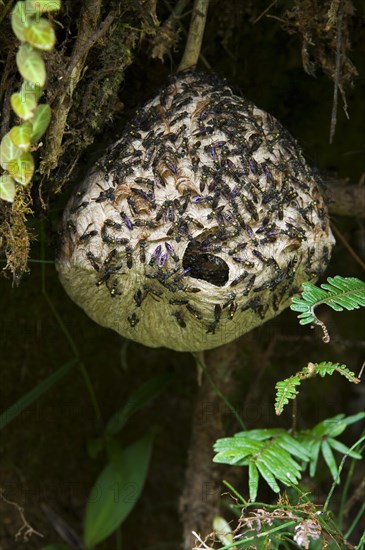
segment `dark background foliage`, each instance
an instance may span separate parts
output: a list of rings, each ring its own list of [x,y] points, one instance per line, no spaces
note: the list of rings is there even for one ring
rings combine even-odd
[[[178,549],[181,537],[177,502],[183,486],[193,404],[197,389],[197,378],[192,356],[163,349],[154,350],[123,341],[119,336],[96,325],[64,295],[53,265],[57,226],[68,195],[107,144],[114,140],[131,114],[164,84],[169,73],[175,71],[181,58],[190,19],[191,2],[170,34],[161,32],[176,2],[135,0],[88,2],[63,0],[62,11],[54,16],[59,41],[55,52],[47,55],[48,81],[46,94],[55,114],[54,125],[39,152],[40,171],[30,192],[18,203],[19,213],[15,217],[7,206],[0,205],[0,241],[2,266],[11,265],[0,280],[1,313],[0,320],[1,410],[5,409],[73,356],[59,323],[52,313],[42,285],[72,336],[91,377],[105,420],[121,405],[134,389],[153,374],[170,371],[175,376],[167,392],[135,417],[123,440],[127,444],[153,425],[158,426],[150,473],[143,495],[122,530],[126,549]],[[346,2],[346,53],[359,73],[355,77],[350,64],[342,72],[350,119],[346,118],[340,98],[334,141],[329,144],[333,91],[333,71],[336,55],[333,32],[323,39],[321,14],[332,2],[280,1],[271,3],[267,0],[241,2],[237,0],[211,1],[199,67],[221,73],[239,92],[279,118],[301,144],[310,163],[328,180],[332,178],[364,184],[365,121],[364,75],[365,12],[363,2],[354,2],[355,13],[350,17],[351,2]],[[0,461],[0,484],[9,499],[22,505],[31,524],[44,534],[44,544],[59,540],[41,505],[49,506],[80,533],[87,495],[103,463],[87,456],[87,440],[98,434],[91,404],[80,372],[76,368],[57,386],[1,432]],[[236,381],[235,403],[248,427],[290,426],[290,412],[278,420],[273,413],[274,382],[302,368],[309,361],[331,360],[344,363],[357,373],[364,355],[364,312],[343,313],[320,312],[332,335],[331,344],[323,345],[320,334],[298,325],[294,313],[288,311],[241,339],[240,358],[242,368]],[[334,377],[305,383],[298,405],[298,422],[303,428],[340,412],[351,414],[364,409],[364,390]],[[14,61],[17,45],[6,16],[0,19],[0,63],[3,71],[0,87],[1,138],[10,126],[9,96],[19,84]],[[24,548],[23,542],[13,540],[21,521],[16,509],[0,501],[0,547],[5,550]],[[353,248],[365,261],[365,228],[363,219],[334,217],[334,221]],[[354,259],[339,241],[326,275],[365,276]],[[84,65],[72,98],[66,96],[68,71],[76,53]],[[322,502],[330,485],[324,469],[315,488],[311,479],[304,480]],[[243,474],[221,467],[221,479],[228,477],[247,498]],[[218,414],[206,403],[202,411],[202,434],[206,423],[214,423]],[[224,417],[227,436],[239,428],[228,412]],[[315,75],[308,75],[303,68],[303,36],[308,40],[306,64]],[[67,97],[67,126],[60,128],[58,116],[64,107]],[[108,29],[96,36],[110,14],[114,17]],[[20,278],[27,264],[29,235],[31,239],[29,271]],[[33,537],[26,548],[40,548],[40,541]],[[356,425],[348,437],[352,443],[358,433]],[[163,62],[154,56],[166,50]],[[271,493],[262,493],[261,498],[272,499]],[[13,3],[5,2],[0,13]],[[44,265],[36,262],[45,259],[51,262]],[[361,480],[361,467],[355,485]],[[213,486],[219,494],[223,487]]]

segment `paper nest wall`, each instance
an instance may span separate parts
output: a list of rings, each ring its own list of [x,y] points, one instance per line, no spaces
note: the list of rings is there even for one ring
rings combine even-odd
[[[327,267],[334,242],[324,201],[315,175],[304,159],[296,142],[275,118],[259,109],[251,102],[235,95],[225,81],[213,75],[187,72],[171,77],[169,84],[138,112],[121,137],[97,164],[75,192],[65,209],[57,267],[61,281],[70,297],[97,323],[115,330],[123,336],[152,347],[162,346],[181,351],[197,351],[212,348],[231,341],[278,314],[289,305],[291,296],[299,292],[302,282],[316,280]]]

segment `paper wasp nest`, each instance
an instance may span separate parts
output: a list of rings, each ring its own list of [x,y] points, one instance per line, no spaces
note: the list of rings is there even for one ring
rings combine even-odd
[[[123,336],[152,347],[163,346],[180,351],[194,351],[213,348],[236,338],[278,314],[290,304],[290,297],[299,292],[302,281],[315,280],[326,268],[334,242],[324,202],[312,171],[306,163],[296,142],[275,118],[259,109],[251,102],[235,95],[225,82],[215,76],[187,71],[172,77],[168,86],[140,110],[119,139],[94,168],[71,199],[64,212],[60,253],[56,264],[61,281],[69,295],[97,323],[115,330]]]

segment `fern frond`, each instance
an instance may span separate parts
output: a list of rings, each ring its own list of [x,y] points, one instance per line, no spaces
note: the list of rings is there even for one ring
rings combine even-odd
[[[281,415],[283,411],[285,405],[287,405],[291,399],[295,399],[299,392],[297,391],[296,386],[299,386],[301,384],[301,380],[299,376],[294,375],[284,380],[278,382],[275,386],[276,392],[275,407],[275,411],[276,415]]]
[[[290,308],[294,311],[300,312],[299,318],[302,325],[312,323],[316,323],[317,318],[313,310],[318,306],[324,304],[329,306],[336,311],[343,311],[343,309],[351,310],[359,308],[361,306],[365,306],[365,282],[353,277],[344,278],[340,276],[336,276],[327,278],[328,283],[323,283],[320,288],[308,282],[303,283],[303,289],[302,297],[293,297]]]
[[[311,459],[308,451],[295,439],[283,429],[277,428],[273,429],[255,430],[237,433],[234,437],[219,439],[215,442],[214,449],[217,453],[212,461],[237,466],[249,466],[249,492],[251,501],[256,499],[260,475],[275,493],[280,491],[278,482],[288,485],[297,485],[301,477],[302,466],[301,461],[307,462]]]
[[[321,287],[317,287],[311,283],[307,282],[303,283],[303,291],[301,297],[292,297],[291,309],[300,313],[298,316],[299,322],[302,325],[313,323],[322,327],[325,336],[323,341],[329,341],[329,336],[325,326],[317,317],[314,311],[316,307],[324,304],[336,311],[344,311],[342,309],[353,310],[365,305],[365,283],[359,279],[351,277],[346,278],[339,276],[327,278],[327,283],[323,283]]]
[[[356,384],[360,382],[359,378],[357,378],[353,372],[348,369],[345,365],[337,363],[327,362],[323,362],[319,363],[309,363],[307,367],[304,367],[299,375],[302,374],[303,378],[302,379],[318,375],[324,378],[327,375],[331,375],[336,372],[343,376],[348,380]]]
[[[337,372],[353,383],[357,384],[361,381],[357,376],[345,366],[338,363],[327,362],[315,363],[309,362],[303,369],[290,377],[276,383],[275,387],[276,391],[275,406],[275,411],[276,415],[281,415],[285,406],[289,403],[289,400],[294,400],[299,393],[296,387],[300,385],[302,380],[308,379],[318,375],[324,378],[327,375],[331,375],[335,372]]]

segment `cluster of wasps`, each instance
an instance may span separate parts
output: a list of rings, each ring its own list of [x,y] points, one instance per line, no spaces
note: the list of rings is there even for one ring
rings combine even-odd
[[[196,294],[201,290],[190,281],[205,281],[216,287],[229,288],[222,295],[222,302],[214,304],[206,326],[207,333],[215,333],[223,314],[232,321],[241,301],[241,312],[250,309],[263,319],[269,306],[267,294],[262,300],[259,293],[269,290],[272,307],[277,310],[283,297],[291,292],[297,264],[302,260],[301,246],[310,230],[319,222],[324,229],[327,221],[321,200],[312,194],[312,175],[292,137],[273,117],[258,110],[250,101],[236,97],[225,82],[214,75],[188,72],[174,77],[155,99],[139,111],[134,119],[126,128],[121,139],[112,147],[99,165],[104,170],[105,182],[99,185],[100,191],[86,201],[80,193],[69,213],[76,216],[92,202],[102,206],[111,204],[115,212],[104,219],[101,227],[91,223],[80,236],[71,216],[67,228],[85,248],[87,260],[96,272],[96,286],[106,285],[112,298],[122,294],[120,280],[137,262],[145,267],[146,283],[134,293],[135,312],[128,313],[128,322],[133,328],[140,322],[137,313],[146,299],[162,300],[166,292],[172,315],[180,328],[185,328],[190,315],[203,323],[203,314],[185,296]],[[97,238],[110,249],[104,260],[98,257],[87,247]],[[278,240],[286,242],[288,255],[284,265],[274,258],[273,251]],[[312,267],[313,254],[307,252],[306,269],[309,276],[318,276],[318,267]],[[184,254],[179,258],[175,243],[187,243]],[[230,281],[230,268],[232,264],[239,268],[239,275]],[[286,216],[286,208],[296,212],[295,218]],[[154,231],[159,231],[159,240],[154,239]]]

